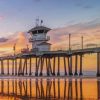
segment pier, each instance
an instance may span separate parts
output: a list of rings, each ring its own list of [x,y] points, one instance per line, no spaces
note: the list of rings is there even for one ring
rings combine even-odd
[[[65,75],[68,76],[82,76],[84,74],[83,71],[83,58],[85,54],[91,54],[95,53],[97,56],[97,66],[96,64],[97,74],[95,75],[100,76],[100,48],[98,47],[95,48],[91,48],[75,50],[57,51],[52,51],[42,52],[44,51],[39,52],[35,52],[23,53],[17,54],[13,56],[9,56],[3,57],[0,58],[0,75],[5,75],[10,76],[8,75],[17,76],[48,76],[61,76],[61,68],[64,68],[63,72],[65,77]],[[75,63],[74,61],[75,69],[73,66],[73,62],[72,64],[73,58],[74,56],[75,60]],[[78,72],[78,58],[80,62],[79,69],[80,69]],[[4,70],[5,64],[7,65],[7,72],[5,72],[5,68]],[[34,65],[32,63],[33,59],[35,61]],[[46,69],[44,69],[44,66],[46,66]],[[57,70],[55,69],[57,66]],[[36,71],[35,72],[35,73],[32,72]],[[43,74],[46,73],[46,75]],[[11,70],[13,71],[8,71]],[[34,70],[33,67],[34,66]],[[74,69],[76,70],[73,70]]]
[[[35,27],[28,31],[28,32],[31,36],[31,38],[29,40],[30,43],[31,41],[32,47],[30,51],[27,45],[27,49],[22,49],[21,53],[17,54],[15,53],[16,49],[15,44],[14,47],[14,54],[10,56],[0,57],[0,75],[5,76],[3,75],[12,76],[38,76],[61,76],[61,69],[63,68],[64,77],[65,76],[81,76],[84,74],[83,71],[83,59],[84,55],[89,54],[94,54],[94,52],[97,56],[97,63],[96,67],[97,71],[96,76],[100,76],[100,47],[88,48],[84,48],[83,45],[84,47],[83,35],[81,38],[81,49],[72,50],[71,45],[71,34],[69,34],[69,38],[68,41],[69,45],[69,49],[67,50],[63,50],[51,51],[51,45],[53,45],[47,42],[51,39],[49,38],[51,37],[47,36],[47,32],[51,30],[52,29],[42,26],[39,25],[39,22],[37,22],[36,27]],[[5,65],[7,68],[6,67],[7,72],[5,72]],[[73,58],[74,60],[75,58],[75,62],[73,62]],[[74,63],[75,67],[74,69],[73,63]],[[34,64],[31,62],[35,61]],[[46,73],[45,75],[43,74]],[[79,71],[78,69],[79,67]]]

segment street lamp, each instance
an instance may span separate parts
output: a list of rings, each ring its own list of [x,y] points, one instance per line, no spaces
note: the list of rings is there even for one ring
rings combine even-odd
[[[83,50],[83,35],[81,38],[81,44]]]
[[[16,46],[16,42],[13,47],[14,55],[15,57]]]
[[[71,49],[71,34],[69,34],[69,52]]]

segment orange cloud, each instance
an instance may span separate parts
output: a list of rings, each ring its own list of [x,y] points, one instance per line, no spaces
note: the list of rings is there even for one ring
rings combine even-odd
[[[92,22],[85,23],[81,23],[61,28],[53,29],[52,30],[48,32],[48,36],[49,34],[51,38],[50,42],[52,43],[52,50],[63,49],[68,49],[68,35],[69,33],[73,34],[71,36],[71,47],[74,49],[81,48],[81,36],[85,37],[84,38],[84,47],[88,46],[86,45],[90,46],[94,44],[95,45],[96,43],[99,47],[100,41],[100,33],[99,35],[100,29],[100,24],[96,22],[99,22],[97,21],[90,21]],[[26,47],[27,44],[29,44],[30,49],[31,47],[31,43],[29,43],[28,36],[27,37],[28,33],[27,34],[23,32],[18,32],[20,33],[16,33],[12,35],[8,36],[5,42],[0,42],[0,52],[3,52],[0,54],[8,54],[12,52],[13,52],[13,46],[16,42],[16,46],[17,52],[21,50],[21,49]]]
[[[30,47],[27,36],[26,35],[24,32],[20,32],[18,33],[13,34],[15,35],[8,36],[8,40],[5,42],[1,42],[0,45],[0,52],[3,52],[0,54],[4,55],[11,54],[13,51],[13,47],[15,43],[16,45],[16,52],[22,51],[21,50],[22,48],[26,48],[27,43],[29,46]]]
[[[98,24],[87,23],[83,24],[77,24],[62,28],[54,29],[48,32],[48,35],[50,35],[51,39],[49,42],[52,44],[52,50],[63,49],[68,49],[68,34],[70,33],[72,34],[71,39],[71,47],[74,49],[81,48],[81,36],[85,37],[84,38],[84,47],[86,47],[86,45],[93,44],[97,44],[99,47],[100,41],[100,25]],[[16,42],[16,51],[19,52],[20,52],[22,48],[26,48],[26,45],[29,44],[30,49],[31,47],[31,43],[29,43],[28,37],[29,39],[28,35],[27,37],[28,33],[27,34],[23,32],[18,32],[20,33],[16,33],[10,36],[8,36],[7,41],[3,42],[0,42],[0,54],[5,55],[11,54],[13,51],[13,47]],[[84,60],[83,64],[84,66],[83,70],[87,69],[91,70],[92,69],[96,71],[96,68],[95,67],[97,62],[96,59],[96,55],[93,55],[91,58],[90,55],[86,55],[83,60]],[[91,61],[92,59],[92,63]]]

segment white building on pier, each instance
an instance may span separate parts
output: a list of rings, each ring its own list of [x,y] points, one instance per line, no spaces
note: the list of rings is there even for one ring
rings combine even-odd
[[[39,27],[37,24],[37,26],[31,29],[31,31],[30,29],[28,33],[32,34],[31,35],[31,38],[29,40],[32,44],[32,51],[50,51],[51,44],[47,42],[50,40],[50,36],[47,36],[47,32],[51,30],[50,28],[45,27],[41,25]]]

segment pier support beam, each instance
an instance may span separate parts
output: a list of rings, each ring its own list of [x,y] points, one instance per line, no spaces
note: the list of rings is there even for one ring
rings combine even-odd
[[[12,75],[14,75],[14,59],[12,59]]]
[[[51,74],[52,76],[53,74],[51,64],[51,58],[49,56],[48,61],[48,67]]]
[[[53,59],[53,76],[55,76],[55,56]]]
[[[1,62],[1,75],[4,75],[4,64],[2,59]]]
[[[58,69],[57,76],[60,76],[60,57],[58,55]]]
[[[50,76],[49,66],[48,59],[47,57],[46,59],[46,66],[47,72],[47,76]]]
[[[82,70],[83,61],[82,58],[82,53],[80,56],[80,71],[79,75],[83,75]]]
[[[23,74],[28,75],[27,66],[27,62],[28,58],[25,58],[24,61],[23,69],[23,73],[21,74],[25,75]],[[24,72],[25,70],[25,74]]]
[[[78,63],[78,55],[75,55],[75,74],[73,75],[78,75],[77,71]]]
[[[67,75],[66,64],[66,57],[65,56],[63,57],[64,63],[64,67],[65,75]]]
[[[29,60],[30,58],[30,66],[29,71],[29,75],[32,75],[32,67],[31,69],[32,65],[32,58],[30,56]]]
[[[68,69],[68,74],[70,70],[70,61],[69,57],[67,57]]]
[[[15,59],[15,75],[17,75],[17,59]]]
[[[36,67],[35,76],[38,76],[38,71],[40,66],[41,68],[40,64],[41,66],[41,57],[37,57],[39,58],[35,60],[37,60]]]
[[[22,58],[20,58],[19,64],[18,75],[22,75],[23,74],[22,71]]]
[[[22,70],[23,69],[22,75],[24,75],[24,73],[26,65],[26,59],[24,59],[24,62]]]
[[[9,75],[10,74],[9,71],[9,58],[7,61],[7,74]]]
[[[68,56],[68,60],[69,70],[69,74],[70,76],[73,75],[72,70],[72,56],[70,56],[69,58]]]
[[[38,76],[38,58],[36,56],[35,61],[36,66],[34,67],[36,67],[35,72],[35,76]]]
[[[41,56],[41,62],[40,66],[41,64],[40,68],[40,72],[39,76],[42,76],[43,75],[42,71],[43,69],[43,65],[42,67],[43,63],[42,60],[43,58]]]
[[[27,66],[28,68],[27,63],[28,59],[26,57],[25,62],[26,60],[26,73],[24,74],[28,75]]]
[[[97,76],[100,76],[100,53],[98,51],[97,56]]]
[[[41,61],[40,72],[40,76],[42,76],[43,75],[43,71],[44,59],[45,58],[41,57]]]

